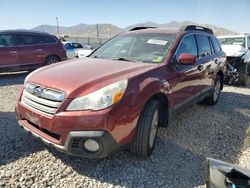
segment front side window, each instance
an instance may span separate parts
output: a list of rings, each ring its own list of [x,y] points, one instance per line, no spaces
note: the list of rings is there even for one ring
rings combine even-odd
[[[178,48],[177,47],[176,58],[178,60],[180,55],[183,53],[188,53],[194,55],[196,58],[197,56],[197,47],[196,42],[194,36],[195,35],[189,35],[185,37],[181,42]]]
[[[0,48],[3,47],[9,47],[14,46],[14,44],[13,35],[9,34],[0,34]]]
[[[150,63],[162,63],[171,45],[175,39],[175,35],[169,34],[147,33],[135,33],[133,34],[126,34],[120,35],[112,39],[106,43],[94,52],[90,57],[100,58],[115,59],[120,59],[132,61],[138,61]]]
[[[198,46],[199,58],[204,57],[211,54],[212,53],[211,48],[208,37],[204,35],[198,35],[197,33],[196,37]]]

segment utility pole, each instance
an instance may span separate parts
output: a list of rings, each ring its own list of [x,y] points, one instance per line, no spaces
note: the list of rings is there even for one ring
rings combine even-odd
[[[99,38],[99,27],[97,23],[96,28],[97,34],[97,38]]]
[[[109,24],[109,38],[111,38],[111,24]]]
[[[60,35],[59,28],[58,17],[56,17],[57,27],[58,37]]]

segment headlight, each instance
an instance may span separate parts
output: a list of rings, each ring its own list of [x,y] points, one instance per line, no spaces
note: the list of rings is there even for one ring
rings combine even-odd
[[[122,97],[125,91],[127,86],[128,80],[123,80],[107,86],[92,93],[88,94],[88,95],[77,98],[72,101],[67,108],[67,111],[86,110],[100,110],[108,107],[118,102]]]

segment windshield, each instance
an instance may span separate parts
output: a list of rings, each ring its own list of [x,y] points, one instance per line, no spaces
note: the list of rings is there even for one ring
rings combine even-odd
[[[243,37],[231,37],[229,38],[219,38],[219,41],[221,45],[240,45],[244,47],[245,47],[245,38]]]
[[[150,63],[162,63],[169,49],[175,38],[175,35],[166,34],[146,33],[141,34],[135,33],[137,34],[127,34],[119,35],[106,43],[94,52],[90,57],[101,58],[114,59],[121,60],[134,61],[138,61]]]

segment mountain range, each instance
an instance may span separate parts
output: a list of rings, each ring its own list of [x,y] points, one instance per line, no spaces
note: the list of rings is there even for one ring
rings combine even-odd
[[[109,38],[117,34],[122,32],[127,31],[135,27],[142,26],[156,27],[171,28],[175,28],[177,29],[184,25],[198,25],[211,28],[214,31],[215,35],[229,35],[236,34],[236,33],[228,29],[209,24],[198,24],[194,22],[189,21],[179,22],[174,21],[167,23],[163,24],[159,24],[154,22],[150,22],[140,23],[123,28],[110,24],[86,24],[82,23],[74,26],[67,27],[63,26],[59,26],[59,28],[60,34],[72,36],[70,37],[89,37],[96,38],[97,36],[97,29],[98,31],[98,36],[101,38]],[[56,35],[57,33],[57,26],[49,25],[42,25],[32,28],[32,30],[41,31]]]

